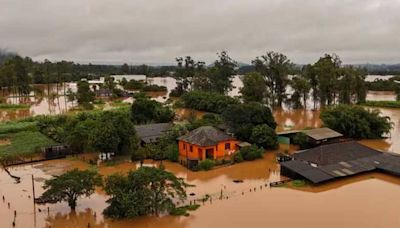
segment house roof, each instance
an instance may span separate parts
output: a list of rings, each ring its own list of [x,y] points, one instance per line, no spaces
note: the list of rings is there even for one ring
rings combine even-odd
[[[343,135],[340,133],[333,130],[329,128],[314,128],[316,129],[305,130],[304,133],[311,138],[318,141],[319,140],[329,139],[334,138],[342,137]]]
[[[162,137],[165,133],[171,129],[172,125],[171,123],[158,123],[156,124],[137,125],[136,124],[135,129],[139,137],[143,142],[148,143],[155,142],[158,138]]]
[[[297,173],[297,174],[310,181],[316,184],[319,183],[334,179],[334,177],[328,174],[327,174],[318,168],[313,167],[306,163],[301,161],[295,160],[290,161],[281,163],[281,167],[285,168]]]
[[[200,146],[212,146],[217,144],[222,141],[226,141],[234,139],[233,137],[229,135],[224,132],[217,129],[211,126],[204,126],[196,129],[178,138],[178,140],[181,140],[186,142],[192,144]]]
[[[372,171],[379,171],[389,173],[395,175],[400,176],[400,155],[396,154],[379,152],[356,142],[346,142],[344,143],[339,143],[322,146],[294,154],[295,160],[281,163],[281,167],[289,170],[314,183],[319,183],[333,179],[343,177],[355,175],[361,173]],[[313,163],[318,165],[317,168],[308,163]]]
[[[347,141],[349,142],[336,143],[332,144],[324,145],[300,152],[295,153],[294,156],[295,159],[309,162],[319,165],[328,165],[338,163],[344,161],[349,161],[371,156],[378,155],[382,153],[378,151],[363,145],[355,141]]]

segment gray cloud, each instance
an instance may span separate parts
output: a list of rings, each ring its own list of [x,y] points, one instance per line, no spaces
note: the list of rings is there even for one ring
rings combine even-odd
[[[77,0],[0,0],[0,47],[16,51],[21,54],[31,56],[36,60],[50,59],[55,60],[65,59],[82,62],[119,63],[125,62],[134,63],[173,63],[175,57],[189,55],[208,62],[214,60],[217,52],[223,49],[228,50],[231,56],[239,61],[248,62],[269,50],[273,50],[283,52],[296,63],[307,63],[316,61],[323,53],[337,53],[345,63],[400,63],[400,0],[246,0]]]

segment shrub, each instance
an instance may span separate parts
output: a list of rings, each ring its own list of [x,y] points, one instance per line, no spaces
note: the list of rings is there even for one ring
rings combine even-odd
[[[263,157],[263,153],[264,153],[263,149],[256,146],[257,145],[254,145],[250,146],[241,148],[239,152],[244,160],[249,161],[255,160]]]
[[[206,171],[211,169],[213,168],[215,164],[214,161],[210,160],[211,159],[207,159],[202,161],[198,164],[199,168],[199,169],[203,170],[207,170]]]
[[[242,154],[239,152],[237,152],[234,156],[233,158],[234,162],[234,163],[238,163],[243,162],[244,159],[243,158]]]

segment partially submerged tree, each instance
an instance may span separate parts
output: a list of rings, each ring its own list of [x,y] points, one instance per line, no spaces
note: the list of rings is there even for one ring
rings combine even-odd
[[[365,109],[360,106],[340,105],[322,111],[320,117],[324,124],[326,126],[345,135],[346,137],[360,139],[375,139],[382,138],[384,135],[389,133],[391,129],[393,124],[388,116],[382,116],[378,109],[371,110]]]
[[[250,102],[254,101],[256,102],[265,103],[267,100],[267,93],[268,95],[267,89],[266,82],[262,75],[256,72],[254,72],[246,74],[242,80],[243,82],[243,86],[240,90],[244,102]]]
[[[71,210],[75,210],[77,205],[77,201],[79,197],[88,197],[93,194],[96,186],[102,186],[102,177],[94,171],[87,170],[83,171],[77,170],[79,169],[74,169],[63,174],[59,176],[55,176],[51,179],[45,181],[44,187],[45,191],[40,198],[40,202],[46,203],[50,203],[67,202]]]
[[[107,217],[116,218],[132,218],[145,215],[158,215],[161,213],[168,213],[176,207],[176,202],[183,201],[186,197],[186,192],[185,188],[190,185],[185,183],[183,179],[177,177],[173,174],[162,169],[150,167],[142,167],[135,171],[130,171],[126,177],[119,174],[114,174],[106,179],[105,190],[110,197],[108,201],[109,205],[104,211],[104,213]]]

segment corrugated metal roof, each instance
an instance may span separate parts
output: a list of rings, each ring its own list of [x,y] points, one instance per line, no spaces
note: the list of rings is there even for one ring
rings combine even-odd
[[[314,128],[316,129],[305,130],[304,133],[308,136],[318,141],[321,140],[335,138],[341,137],[344,136],[340,133],[333,130],[329,128]]]
[[[154,142],[155,141],[162,136],[168,131],[171,129],[172,125],[171,123],[159,123],[155,124],[137,125],[136,124],[135,129],[139,138],[146,143]]]

